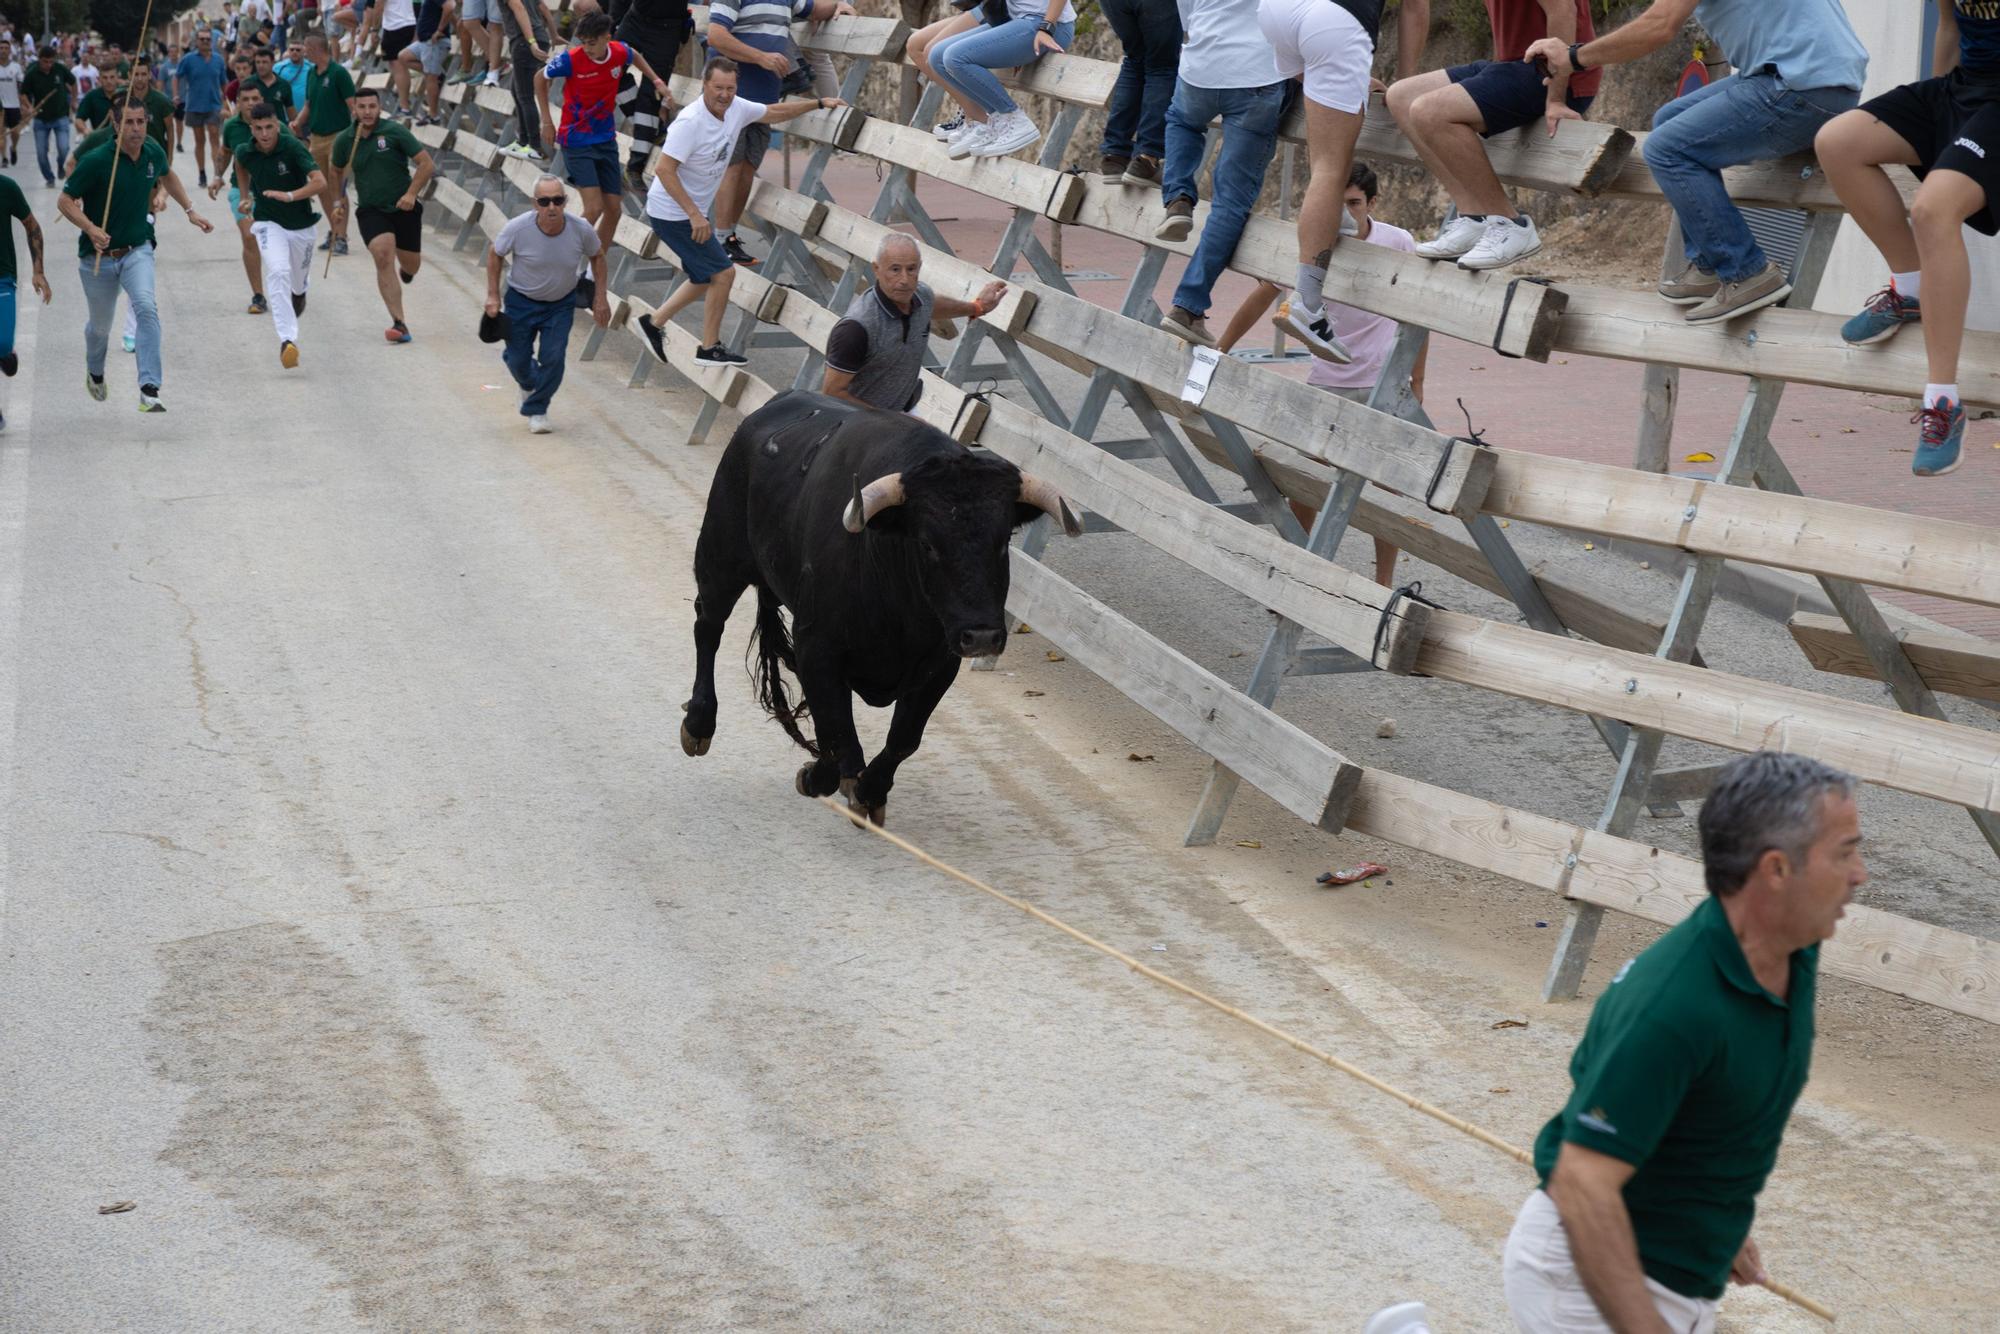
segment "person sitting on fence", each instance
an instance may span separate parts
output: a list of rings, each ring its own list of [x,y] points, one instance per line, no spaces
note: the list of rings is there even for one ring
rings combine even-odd
[[[1294,290],[1274,322],[1318,357],[1342,363],[1351,358],[1334,334],[1322,293],[1333,251],[1344,231],[1341,202],[1372,81],[1371,71],[1383,0],[1259,0],[1258,25],[1276,55],[1279,75],[1303,81],[1310,174],[1297,219],[1297,268]],[[1402,0],[1398,36],[1404,50],[1420,49],[1429,31],[1429,0]]]
[[[1401,327],[1394,318],[1335,303],[1328,306],[1336,334],[1352,354],[1352,361],[1342,364],[1315,359],[1307,382],[1353,402],[1367,403],[1395,346]],[[1410,254],[1416,250],[1416,241],[1409,231],[1372,217],[1372,208],[1379,194],[1379,176],[1366,162],[1355,162],[1351,168],[1342,204],[1355,227],[1353,239]],[[1231,317],[1217,346],[1225,352],[1234,348],[1279,296],[1278,285],[1261,281]],[[1392,544],[1379,537],[1374,539],[1374,581],[1391,588],[1398,551]],[[1415,359],[1407,384],[1412,398],[1419,403],[1423,401],[1428,344]],[[1317,510],[1293,500],[1290,506],[1301,525],[1310,529]]]
[[[1767,258],[1722,181],[1723,168],[1808,150],[1821,125],[1857,104],[1868,55],[1836,0],[1657,0],[1650,8],[1625,26],[1586,43],[1568,44],[1547,37],[1528,48],[1528,59],[1545,61],[1552,81],[1640,58],[1673,41],[1690,15],[1719,43],[1738,72],[1661,106],[1643,148],[1644,159],[1680,222],[1686,263],[1680,273],[1661,282],[1659,293],[1667,302],[1690,307],[1684,318],[1691,324],[1720,323],[1781,301],[1792,292],[1788,273]],[[1574,114],[1552,103],[1548,114],[1559,121]]]
[[[1566,107],[1580,117],[1588,111],[1602,77],[1598,69],[1546,79],[1521,56],[1535,41],[1548,38],[1568,44],[1589,42],[1595,36],[1587,0],[1485,0],[1494,40],[1492,58],[1400,79],[1388,89],[1386,101],[1392,117],[1449,196],[1457,215],[1444,222],[1435,238],[1417,246],[1415,253],[1430,260],[1455,260],[1462,269],[1497,269],[1538,253],[1543,246],[1531,217],[1517,212],[1478,140],[1547,120],[1552,135],[1560,119],[1548,113],[1549,105]]]
[[[912,33],[906,42],[905,50],[908,62],[919,71],[921,79],[943,85],[930,61],[930,55],[937,43],[948,37],[969,31],[980,23],[979,0],[951,0],[954,12]],[[933,136],[949,144],[969,123],[962,108],[954,106],[949,115],[933,127]]]
[[[1167,108],[1175,93],[1183,36],[1180,12],[1174,0],[1102,0],[1101,9],[1125,51],[1107,111],[1100,151],[1101,174],[1105,181],[1150,188],[1160,183],[1165,146]]]
[[[745,364],[747,359],[720,342],[720,327],[735,269],[708,216],[740,135],[747,127],[777,125],[813,110],[846,105],[840,99],[817,99],[765,104],[737,96],[738,66],[726,57],[712,57],[704,68],[701,98],[681,110],[669,127],[647,197],[648,222],[673,253],[688,280],[650,317],[642,314],[637,322],[655,358],[667,363],[663,329],[686,306],[703,301],[703,335],[695,360],[718,364]]]
[[[588,221],[565,210],[566,194],[562,180],[544,173],[533,185],[531,211],[509,220],[496,235],[487,253],[488,290],[484,313],[489,322],[506,313],[503,361],[521,391],[520,414],[528,419],[530,433],[549,434],[548,409],[564,377],[567,351],[584,264],[588,262],[594,282],[592,317],[601,328],[610,323],[605,252]],[[508,261],[505,294],[501,288],[503,264]]]
[[[929,62],[941,84],[963,109],[968,123],[952,138],[949,153],[952,158],[1004,156],[1035,144],[1042,133],[1012,99],[992,71],[1026,66],[1045,53],[1066,51],[1074,40],[1076,12],[1068,0],[1003,0],[1007,19],[995,27],[984,13],[976,26],[937,42],[929,51]],[[1002,8],[1002,0],[989,0],[988,11]]]
[[[779,103],[798,57],[789,26],[796,20],[823,21],[855,12],[844,0],[716,0],[710,7],[707,43],[714,54],[734,61],[739,69],[740,95],[749,102],[769,105]],[[758,263],[734,233],[748,199],[752,182],[770,146],[772,135],[769,124],[751,123],[740,133],[714,203],[713,219],[730,262],[752,265]]]
[[[828,337],[822,393],[861,405],[897,412],[912,411],[921,395],[921,376],[932,320],[983,316],[996,308],[1008,290],[1002,281],[989,282],[972,301],[937,296],[920,280],[921,252],[913,237],[894,231],[879,243],[873,265],[876,284],[856,297]]]
[[[1504,1250],[1503,1277],[1506,1302],[1522,1330],[1707,1330],[1727,1283],[1767,1282],[1751,1230],[1757,1198],[1774,1166],[1785,1127],[1809,1072],[1820,944],[1833,935],[1848,903],[1866,878],[1852,778],[1807,757],[1768,751],[1736,759],[1721,771],[1700,812],[1699,829],[1708,895],[1690,915],[1617,972],[1596,1004],[1570,1064],[1574,1092],[1536,1139],[1533,1164],[1542,1181],[1520,1210]]]
[[[549,106],[547,119],[558,127],[555,134],[569,181],[578,188],[585,217],[596,227],[601,243],[609,249],[622,213],[622,175],[616,136],[616,99],[624,72],[629,66],[652,85],[662,103],[667,99],[667,84],[632,47],[611,38],[612,19],[600,10],[579,17],[574,35],[578,44],[553,56],[533,77],[537,100],[547,107],[551,80],[564,79],[561,117]]]
[[[1820,161],[1842,204],[1889,264],[1891,280],[1842,329],[1843,340],[1856,347],[1885,341],[1907,324],[1923,322],[1929,379],[1918,416],[1921,431],[1912,466],[1916,476],[1941,476],[1959,466],[1966,415],[1956,381],[1970,287],[1964,225],[1990,236],[2000,232],[2000,7],[1989,0],[1958,0],[1940,7],[1931,79],[1898,87],[1825,125],[1815,142]],[[1883,164],[1909,165],[1923,181],[1908,210]]]

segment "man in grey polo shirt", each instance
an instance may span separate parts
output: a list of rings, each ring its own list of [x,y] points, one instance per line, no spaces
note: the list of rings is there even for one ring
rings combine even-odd
[[[937,296],[920,279],[921,253],[913,238],[894,232],[883,238],[874,261],[875,286],[857,297],[829,336],[822,393],[858,404],[904,413],[912,409],[921,395],[920,379],[931,320],[981,316],[996,308],[1008,289],[1002,281],[990,282],[972,302]]]
[[[532,194],[533,211],[510,220],[494,238],[487,257],[488,293],[484,311],[491,318],[504,310],[509,320],[503,360],[521,390],[520,414],[528,418],[531,433],[548,433],[547,409],[562,381],[581,272],[587,259],[596,284],[591,314],[601,328],[610,324],[605,256],[595,229],[582,217],[566,212],[567,189],[559,178],[545,174],[536,181]],[[503,299],[501,284],[504,263],[512,260]]]

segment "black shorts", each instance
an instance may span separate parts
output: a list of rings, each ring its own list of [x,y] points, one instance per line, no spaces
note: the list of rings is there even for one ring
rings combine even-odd
[[[1480,61],[1450,67],[1445,71],[1453,84],[1462,86],[1477,106],[1484,124],[1483,137],[1488,137],[1536,123],[1544,116],[1547,100],[1541,73],[1527,61]],[[1585,114],[1595,98],[1567,96],[1567,105],[1580,115]]]
[[[1988,206],[1965,221],[1984,235],[2000,234],[2000,217],[1996,217],[1995,205],[2000,202],[2000,89],[1984,82],[1966,79],[1956,70],[1948,75],[1897,87],[1859,106],[1905,140],[1914,150],[1919,164],[1912,169],[1920,180],[1931,170],[1944,169],[1959,172],[1976,180],[1985,192]]]
[[[393,234],[396,250],[421,254],[421,236],[422,206],[420,202],[407,212],[397,209],[382,209],[365,206],[358,207],[354,216],[364,247],[376,237],[385,234]]]
[[[9,128],[19,125],[22,119],[22,109],[18,107],[0,109],[0,120],[4,120],[4,125]]]
[[[380,55],[383,60],[393,60],[415,40],[417,29],[415,24],[400,28],[383,30],[380,35]]]

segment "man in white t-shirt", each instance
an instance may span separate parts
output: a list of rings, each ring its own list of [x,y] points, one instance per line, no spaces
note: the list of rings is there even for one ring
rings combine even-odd
[[[94,48],[85,47],[80,52],[78,60],[72,70],[76,83],[75,96],[79,99],[94,89],[100,80],[100,71],[94,62],[95,56]]]
[[[4,118],[4,128],[0,128],[0,163],[11,166],[16,164],[19,138],[24,121],[20,87],[25,71],[16,57],[11,39],[0,39],[0,118]]]
[[[657,360],[667,363],[663,327],[689,305],[703,301],[703,333],[696,360],[715,364],[746,364],[748,359],[721,344],[720,329],[735,266],[716,235],[708,215],[738,139],[748,125],[777,125],[815,110],[845,106],[841,99],[813,99],[767,104],[737,98],[737,62],[715,56],[704,67],[701,99],[680,111],[668,129],[647,199],[648,222],[673,254],[689,280],[649,316],[639,316],[639,327]]]

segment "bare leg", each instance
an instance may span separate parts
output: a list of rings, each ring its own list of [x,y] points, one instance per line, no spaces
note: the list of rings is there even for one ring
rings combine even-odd
[[[727,168],[716,197],[712,215],[713,224],[718,235],[725,236],[734,231],[747,204],[756,171],[747,163],[737,163]]]
[[[733,265],[716,276],[709,285],[712,289],[712,298],[704,305],[702,346],[711,347],[720,341],[722,320],[728,306],[728,294],[733,284],[735,269]]]
[[[374,237],[367,246],[374,264],[378,291],[395,325],[404,323],[404,311],[401,293],[401,283],[396,272],[396,259],[393,234],[385,232]]]
[[[251,232],[249,221],[238,219],[238,227],[242,245],[242,260],[252,293],[263,293],[261,254],[256,241]]]
[[[1912,204],[1911,217],[1921,262],[1923,326],[1931,384],[1956,383],[1969,295],[1970,271],[1963,231],[1964,221],[1987,205],[1983,187],[1969,175],[1948,169],[1931,172],[1920,187]]]
[[[596,230],[602,246],[608,254],[620,215],[618,210],[606,206],[608,202],[602,190],[596,187],[578,187],[584,217]]]
[[[1492,168],[1480,138],[1485,123],[1476,103],[1463,87],[1452,84],[1441,70],[1396,83],[1391,89],[1388,102],[1394,115],[1399,104],[1404,110],[1395,116],[1421,157],[1446,188],[1461,214],[1514,216],[1512,203]]]
[[[1274,283],[1260,281],[1254,291],[1232,314],[1217,344],[1218,350],[1225,352],[1230,350],[1247,335],[1251,327],[1261,321],[1280,294],[1280,288]]]
[[[1880,166],[1887,164],[1916,165],[1917,154],[1910,144],[1867,111],[1853,110],[1836,117],[1820,129],[1815,141],[1815,151],[1832,187],[1852,218],[1884,257],[1891,272],[1913,272],[1920,267],[1918,248],[1900,192]]]
[[[1298,289],[1306,309],[1317,316],[1324,304],[1321,288],[1334,246],[1338,243],[1345,187],[1362,122],[1361,114],[1340,111],[1307,98],[1305,102],[1311,175],[1302,200],[1297,225],[1299,278]]]

